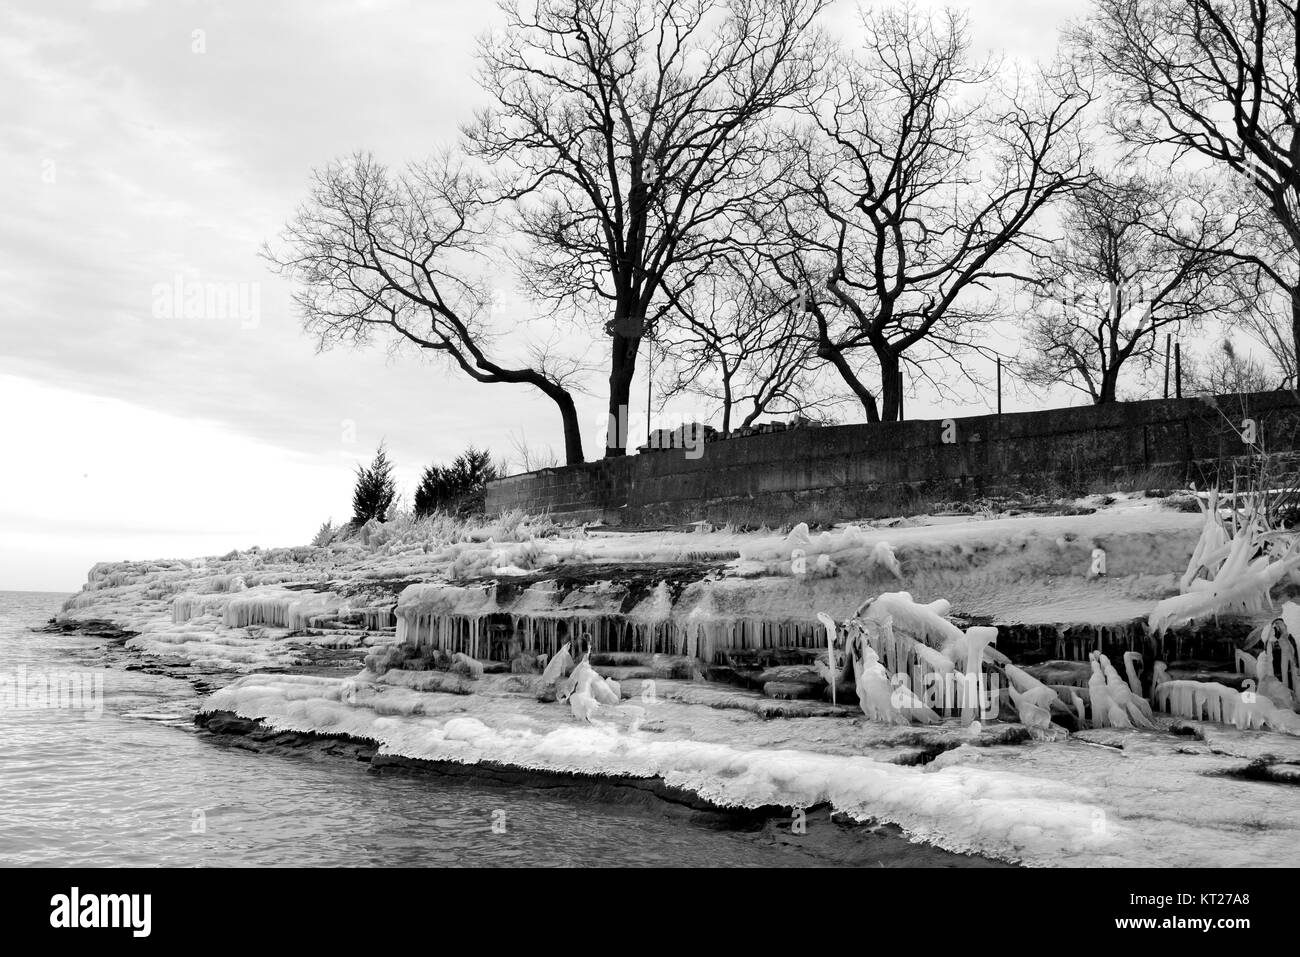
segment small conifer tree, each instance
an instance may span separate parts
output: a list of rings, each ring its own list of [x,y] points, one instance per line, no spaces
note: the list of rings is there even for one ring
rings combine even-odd
[[[386,521],[388,512],[396,493],[395,479],[392,474],[393,466],[388,460],[385,447],[381,441],[370,467],[358,465],[356,482],[353,498],[353,523],[358,526],[363,525],[372,518],[382,522]]]

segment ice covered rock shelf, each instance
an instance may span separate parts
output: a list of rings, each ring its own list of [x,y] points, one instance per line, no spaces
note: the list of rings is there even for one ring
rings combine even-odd
[[[1145,502],[1083,516],[985,521],[911,522],[885,529],[849,526],[814,535],[798,529],[789,534],[747,535],[724,532],[639,534],[593,531],[558,562],[538,562],[528,569],[489,567],[480,575],[454,575],[465,555],[459,555],[449,575],[406,587],[396,605],[400,638],[414,646],[485,656],[517,639],[528,651],[550,655],[570,637],[586,633],[597,651],[696,655],[711,665],[725,652],[818,646],[817,611],[843,619],[869,594],[905,587],[918,597],[948,597],[956,614],[1016,627],[1002,640],[1014,643],[1023,633],[1041,658],[1066,657],[1083,660],[1096,643],[1131,651],[1141,636],[1134,623],[1147,616],[1153,603],[1173,590],[1196,541],[1198,519]],[[1107,575],[1089,574],[1099,547],[1108,553]]]
[[[561,572],[553,579],[522,589],[511,586],[503,597],[498,583],[410,585],[396,602],[397,640],[412,657],[423,658],[433,651],[461,652],[476,658],[505,660],[513,641],[517,649],[550,657],[571,638],[586,637],[595,656],[616,654],[684,656],[698,658],[703,668],[733,666],[740,661],[762,661],[766,667],[813,658],[824,642],[815,614],[816,608],[833,609],[842,616],[851,611],[850,598],[810,584],[779,578],[702,580],[671,590],[662,583],[639,601],[637,586],[614,581],[594,585],[570,583]],[[960,621],[999,627],[999,649],[1019,663],[1034,664],[1055,660],[1083,662],[1097,649],[1118,660],[1127,652],[1143,653],[1149,675],[1153,661],[1182,662],[1201,670],[1216,662],[1231,673],[1234,650],[1251,628],[1247,622],[1231,620],[1172,629],[1158,636],[1149,632],[1145,614],[1118,621],[1011,622],[980,614],[954,616]],[[897,581],[865,582],[867,595],[884,587],[899,587]],[[801,605],[815,612],[799,614]]]

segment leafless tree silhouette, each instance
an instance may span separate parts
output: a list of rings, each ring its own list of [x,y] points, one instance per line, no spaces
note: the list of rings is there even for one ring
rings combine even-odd
[[[774,262],[783,279],[803,292],[819,356],[833,366],[861,404],[869,421],[897,419],[901,402],[899,369],[904,360],[942,392],[945,384],[926,370],[932,360],[953,357],[974,346],[984,323],[998,314],[990,293],[1004,280],[1021,275],[1014,263],[1026,246],[1031,223],[1045,205],[1086,183],[1085,146],[1077,130],[1080,115],[1092,93],[1068,67],[1045,69],[1032,78],[1000,75],[997,65],[972,59],[966,18],[951,11],[935,19],[905,6],[864,15],[865,51],[842,60],[823,96],[808,105],[813,129],[791,141],[799,176],[775,212],[756,208],[756,234],[784,238]],[[867,385],[858,355],[866,349],[876,360],[879,390]]]
[[[1042,389],[1063,383],[1087,393],[1095,404],[1114,402],[1123,367],[1148,367],[1159,353],[1161,331],[1196,329],[1204,318],[1217,315],[1226,319],[1241,312],[1244,301],[1232,276],[1241,263],[1214,248],[1232,241],[1219,233],[1221,224],[1215,213],[1188,196],[1183,203],[1173,182],[1136,176],[1099,179],[1066,199],[1062,217],[1063,238],[1047,244],[1033,260],[1031,291],[1033,307],[1025,327],[1026,358],[1018,364],[1022,379]]]
[[[1184,369],[1188,382],[1186,390],[1189,394],[1215,396],[1265,391],[1278,387],[1278,376],[1271,376],[1259,360],[1239,351],[1229,339],[1225,339],[1202,356],[1193,356],[1184,361]]]
[[[492,291],[481,277],[494,250],[491,201],[482,179],[448,154],[395,176],[368,154],[358,154],[348,161],[329,165],[316,173],[310,196],[286,227],[281,250],[265,249],[264,256],[300,284],[295,296],[307,330],[317,336],[321,349],[337,342],[363,344],[378,333],[448,358],[459,370],[479,382],[531,385],[557,404],[563,424],[567,462],[583,462],[581,434],[570,383],[578,366],[543,346],[533,348],[522,364],[504,357],[511,347],[491,321]]]
[[[828,0],[560,0],[556,2],[504,5],[508,25],[482,42],[480,82],[495,102],[463,131],[471,154],[490,164],[500,177],[500,197],[525,247],[518,258],[531,292],[541,300],[578,311],[595,308],[610,339],[608,407],[611,417],[625,414],[641,341],[730,240],[729,224],[737,207],[773,178],[771,115],[812,84],[822,55],[814,21]],[[624,455],[618,430],[610,431],[605,455]]]
[[[667,399],[684,393],[704,398],[720,407],[722,432],[751,426],[760,416],[771,414],[816,416],[838,402],[819,387],[815,343],[806,334],[807,320],[787,285],[772,282],[776,277],[755,258],[736,255],[717,262],[716,268],[679,299],[679,309],[668,315],[657,343],[669,358],[669,368],[662,394]]]
[[[1295,346],[1300,343],[1300,140],[1300,38],[1297,33],[1298,3],[1285,0],[1097,0],[1093,16],[1072,33],[1073,45],[1112,83],[1114,106],[1109,115],[1112,128],[1131,146],[1175,160],[1197,154],[1249,186],[1276,227],[1261,245],[1240,244],[1230,250],[1253,264],[1289,297],[1292,366],[1286,372],[1293,379]]]

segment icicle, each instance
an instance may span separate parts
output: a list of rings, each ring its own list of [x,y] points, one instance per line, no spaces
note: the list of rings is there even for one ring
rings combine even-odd
[[[301,631],[308,627],[312,618],[337,611],[340,600],[321,596],[314,596],[309,598],[290,602],[287,606],[284,613],[284,626],[293,631]]]
[[[847,651],[852,663],[860,706],[869,719],[893,724],[917,721],[928,724],[940,722],[940,717],[906,686],[906,676],[901,674],[891,676],[881,664],[875,651],[865,639],[864,631],[857,630],[849,637]]]
[[[1292,693],[1300,700],[1300,655],[1296,652],[1300,643],[1300,606],[1288,600],[1282,608],[1281,617],[1287,633],[1279,637],[1281,652],[1281,680]]]
[[[258,595],[231,599],[227,602],[223,615],[223,623],[226,627],[241,628],[256,624],[262,624],[274,627],[286,627],[288,610],[293,599],[283,595]]]
[[[1275,638],[1270,638],[1263,651],[1257,656],[1255,672],[1260,692],[1270,699],[1277,707],[1293,711],[1296,706],[1296,696],[1288,687],[1275,676],[1272,663]]]
[[[981,699],[982,675],[982,665],[985,648],[997,640],[997,628],[981,626],[973,626],[965,632],[966,647],[965,651],[966,683],[962,704],[961,721],[963,726],[969,726],[972,721],[984,716],[985,706]]]
[[[827,657],[827,680],[831,690],[832,704],[837,705],[837,666],[835,648],[837,633],[837,627],[833,619],[825,613],[818,613],[817,618],[822,624],[826,633]]]
[[[1158,684],[1153,695],[1155,705],[1162,710],[1175,716],[1198,720],[1234,723],[1240,706],[1240,693],[1219,683],[1182,680],[1167,680]]]
[[[1097,652],[1094,659],[1095,665],[1100,667],[1104,675],[1106,693],[1113,707],[1122,712],[1125,720],[1133,725],[1151,730],[1155,728],[1152,718],[1151,708],[1140,694],[1135,694],[1129,686],[1121,679],[1105,655]],[[1128,726],[1122,721],[1111,721],[1118,726]]]
[[[197,594],[189,593],[184,593],[174,597],[172,601],[172,622],[178,624],[183,624],[191,619],[205,614],[207,610],[203,598]]]
[[[1135,662],[1141,663],[1143,659],[1140,653],[1132,651],[1126,651],[1123,656],[1127,680],[1131,691],[1140,697],[1143,693],[1142,686]]]

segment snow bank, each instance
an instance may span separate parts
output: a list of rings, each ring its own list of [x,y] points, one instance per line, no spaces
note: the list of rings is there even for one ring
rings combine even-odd
[[[662,778],[724,807],[807,806],[825,802],[856,818],[894,822],[914,837],[951,850],[972,851],[1043,866],[1273,866],[1294,864],[1294,842],[1287,836],[1300,828],[1300,804],[1279,800],[1278,785],[1222,775],[1263,754],[1297,755],[1295,741],[1270,734],[1215,731],[1215,742],[1233,735],[1234,748],[1178,736],[1109,731],[1109,748],[1071,741],[1018,746],[959,747],[922,768],[892,764],[900,733],[878,725],[836,717],[764,722],[744,711],[712,709],[659,696],[638,732],[576,722],[563,704],[539,705],[519,678],[483,679],[491,687],[473,695],[420,693],[417,678],[398,687],[293,675],[251,675],[208,697],[204,710],[228,710],[279,729],[350,735],[377,741],[381,753],[464,763],[490,761],[546,771]],[[934,728],[925,733],[959,735],[956,728]]]

